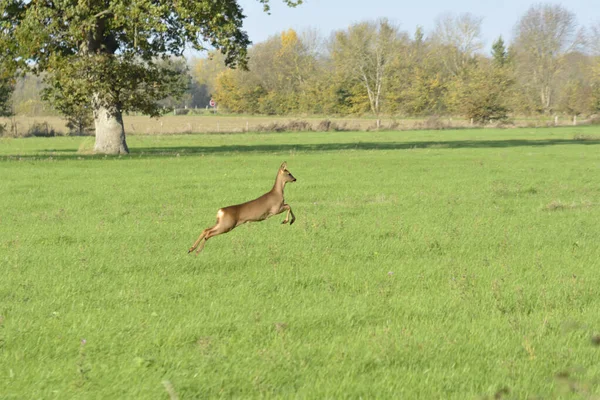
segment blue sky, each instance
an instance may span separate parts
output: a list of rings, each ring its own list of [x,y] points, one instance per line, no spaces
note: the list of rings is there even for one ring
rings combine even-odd
[[[530,0],[368,0],[305,0],[304,4],[295,9],[286,7],[282,0],[271,0],[271,15],[265,14],[258,0],[239,0],[247,17],[244,26],[254,44],[289,28],[301,31],[307,28],[316,28],[326,38],[332,31],[345,28],[354,22],[385,17],[399,25],[401,29],[412,34],[418,25],[422,25],[427,32],[433,29],[436,17],[445,12],[458,13],[469,12],[476,16],[483,17],[482,28],[482,35],[487,50],[498,36],[502,35],[506,41],[510,41],[514,25],[530,6],[541,2]],[[575,14],[580,25],[589,26],[593,23],[600,21],[600,0],[569,0],[548,2],[561,5]]]

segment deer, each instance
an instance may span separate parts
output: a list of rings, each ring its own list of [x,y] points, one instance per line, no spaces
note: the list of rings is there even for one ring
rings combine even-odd
[[[286,225],[289,221],[290,226],[294,223],[296,218],[289,204],[286,204],[284,198],[284,188],[287,182],[295,182],[296,179],[287,168],[287,163],[283,162],[279,168],[277,174],[273,187],[270,191],[255,199],[244,203],[221,208],[217,212],[216,224],[209,228],[204,229],[198,238],[188,251],[188,254],[196,250],[197,256],[203,249],[207,240],[215,236],[229,232],[238,226],[248,222],[253,222],[262,221],[274,215],[280,214],[287,210],[286,218],[281,222]]]

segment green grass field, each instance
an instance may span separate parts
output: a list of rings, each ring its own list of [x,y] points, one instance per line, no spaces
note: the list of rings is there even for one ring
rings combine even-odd
[[[58,399],[291,398],[596,398],[600,397],[600,129],[591,127],[544,129],[160,136],[130,136],[131,155],[123,157],[86,156],[77,152],[92,147],[91,138],[0,139],[0,399]],[[293,226],[281,225],[284,215],[241,227],[210,240],[199,257],[186,253],[203,228],[213,225],[217,208],[255,198],[271,188],[278,167],[284,159],[298,181],[287,186],[285,196],[298,218]]]

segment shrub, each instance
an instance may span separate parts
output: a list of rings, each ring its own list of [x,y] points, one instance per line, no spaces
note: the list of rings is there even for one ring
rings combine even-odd
[[[327,119],[328,120],[323,120],[317,125],[316,130],[321,132],[336,131],[348,131],[353,129],[348,128],[348,127],[346,122],[340,123],[333,122]]]
[[[366,128],[366,131],[390,130],[400,130],[400,124],[398,121],[394,120],[393,121],[388,124],[388,125],[380,123],[378,127],[377,122],[371,125]]]
[[[255,129],[257,132],[293,132],[312,131],[312,126],[309,122],[301,120],[294,120],[296,121],[282,122],[272,122],[264,125],[262,124],[258,125]]]
[[[91,113],[87,113],[85,114],[68,116],[66,126],[69,130],[69,135],[82,136],[90,136],[94,134],[94,130],[93,119]]]
[[[51,127],[49,125],[47,122],[41,123],[34,122],[28,130],[25,136],[27,137],[31,136],[38,137],[51,137],[58,136],[57,132]]]
[[[591,125],[600,125],[600,115],[595,115],[597,114],[593,115],[588,119],[587,123]]]
[[[330,130],[332,125],[332,122],[329,120],[323,120],[317,125],[316,129],[317,131],[321,131],[326,132]]]
[[[415,126],[416,129],[435,130],[439,130],[446,129],[450,127],[450,125],[437,116],[430,116],[425,120],[421,122],[416,123]]]
[[[309,122],[302,120],[295,120],[297,121],[292,121],[288,122],[287,126],[287,130],[292,131],[312,131],[312,126]]]
[[[174,115],[188,115],[186,114],[190,113],[190,109],[186,108],[180,108],[178,109],[174,109]]]

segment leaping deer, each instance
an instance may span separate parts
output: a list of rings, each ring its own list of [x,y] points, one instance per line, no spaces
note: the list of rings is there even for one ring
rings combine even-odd
[[[203,230],[199,237],[193,245],[188,251],[189,254],[197,248],[196,256],[202,251],[207,240],[214,236],[229,232],[236,227],[247,222],[262,221],[274,215],[287,211],[287,215],[282,224],[290,223],[291,226],[295,221],[295,217],[290,206],[284,202],[284,187],[287,182],[295,182],[296,178],[287,170],[287,163],[283,162],[279,168],[273,188],[268,192],[258,198],[248,202],[219,209],[217,213],[217,220],[214,226]],[[291,214],[291,222],[289,219]]]

